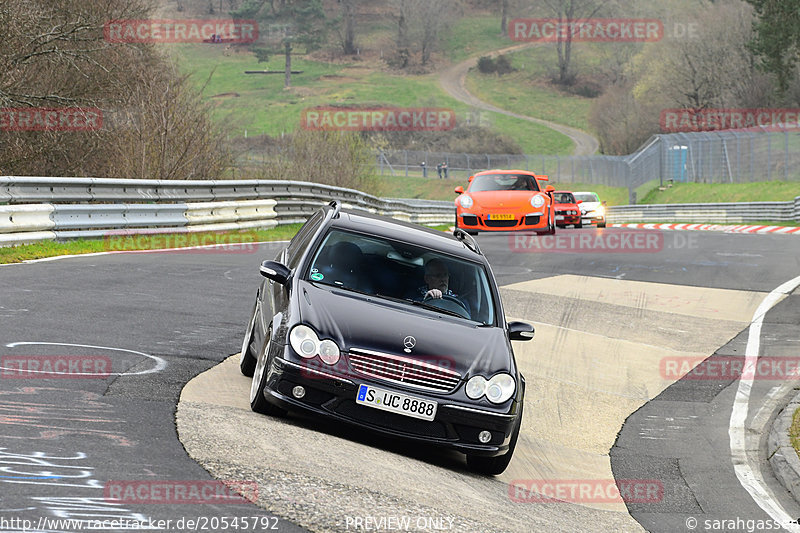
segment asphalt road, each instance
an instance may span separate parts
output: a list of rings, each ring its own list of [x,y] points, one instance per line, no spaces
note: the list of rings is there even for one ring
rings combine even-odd
[[[214,479],[189,456],[177,436],[174,416],[179,394],[185,383],[238,350],[258,279],[258,263],[275,255],[278,245],[262,245],[257,253],[219,253],[215,251],[104,255],[0,267],[0,343],[5,366],[31,355],[52,361],[78,356],[111,364],[112,376],[68,379],[4,375],[0,382],[0,466],[0,529],[16,530],[8,519],[28,519],[36,526],[40,518],[172,520],[172,530],[186,530],[186,519],[240,517],[238,530],[303,530],[282,517],[244,529],[244,517],[271,516],[253,503],[176,503],[163,498],[148,504],[142,494],[115,504],[103,497],[111,482],[207,482]],[[646,247],[621,253],[568,243],[531,243],[504,235],[480,235],[479,240],[503,289],[507,314],[537,320],[537,338],[529,345],[560,346],[566,326],[598,341],[616,335],[627,344],[645,337],[654,346],[696,345],[699,353],[741,358],[744,310],[800,271],[800,239],[790,236],[744,235],[692,232],[648,232],[660,236]],[[659,501],[627,505],[633,517],[648,531],[684,531],[686,517],[769,519],[737,481],[730,456],[728,427],[736,382],[684,380],[652,386],[626,403],[609,398],[609,409],[622,404],[631,411],[615,443],[617,418],[600,423],[606,438],[579,443],[583,454],[575,460],[605,468],[597,460],[608,461],[616,479],[658,480],[665,490]],[[412,450],[340,428],[327,429],[362,457],[381,459],[383,446],[400,459],[400,478],[384,480],[385,486],[402,485],[404,475],[423,485],[427,475],[448,477],[452,502],[481,500],[481,491],[507,491],[508,479],[484,481],[465,473],[459,458],[431,450]],[[542,455],[552,463],[575,435],[574,416],[548,419],[545,401],[531,418],[549,429],[549,435],[536,435],[537,425],[530,426],[527,444],[532,453],[512,462],[514,474],[529,475],[530,456]],[[641,294],[658,294],[658,288],[687,287],[742,303],[737,311],[719,305],[671,311],[672,300],[639,298],[628,304],[624,292],[609,301],[603,280],[627,281],[626,292],[647,283]],[[791,296],[768,312],[761,338],[763,354],[797,357],[797,296]],[[551,504],[517,504],[516,510],[535,517],[537,528],[594,531],[590,510],[603,507],[579,502],[555,507]],[[781,403],[774,390],[780,383],[765,380],[754,383],[749,422],[761,406]],[[779,502],[791,513],[800,512],[774,482],[768,469],[761,471]],[[294,434],[304,437],[327,431],[311,421],[293,420]],[[349,497],[345,491],[312,503],[325,510]],[[559,236],[621,234],[612,228],[601,233],[592,229],[559,231]],[[542,369],[534,356],[521,349],[518,357],[530,361],[532,376]],[[226,466],[225,479],[248,481],[245,469],[238,472]],[[585,367],[575,366],[569,379],[556,379],[559,385],[579,379]],[[613,524],[621,514],[618,508],[599,511]],[[419,506],[433,506],[438,497],[418,495]],[[219,461],[241,450],[218,448]],[[614,387],[613,376],[598,376],[604,388]],[[593,296],[568,293],[571,282]],[[513,530],[496,517],[496,531]],[[559,391],[559,407],[566,407],[567,392]],[[642,357],[645,370],[653,372],[653,360]],[[259,485],[262,505],[270,488]],[[465,520],[462,530],[478,527]],[[661,439],[643,439],[665,431]],[[51,531],[75,531],[51,525]],[[337,465],[326,465],[335,477]],[[700,317],[707,311],[720,316]]]

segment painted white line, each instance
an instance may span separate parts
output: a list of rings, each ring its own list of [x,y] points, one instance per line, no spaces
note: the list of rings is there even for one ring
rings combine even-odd
[[[154,367],[146,370],[135,372],[109,372],[108,376],[128,376],[141,375],[160,372],[167,366],[166,360],[156,356],[133,350],[119,348],[100,346],[79,344],[44,342],[16,342],[7,344],[6,347],[11,348],[19,346],[37,345],[46,346],[65,346],[124,352],[142,356],[153,360],[156,363]],[[12,368],[7,368],[0,366],[0,369],[7,370],[17,370]],[[80,373],[69,373],[72,375],[80,375]],[[26,370],[26,372],[34,373],[38,371],[30,371]],[[53,374],[52,370],[44,373]]]
[[[79,254],[69,254],[57,256],[36,259],[26,260],[19,263],[12,263],[0,264],[1,267],[53,261],[68,258],[80,258],[121,254],[144,253],[155,253],[177,251],[210,248],[215,248],[224,246],[229,247],[250,245],[273,244],[281,244],[291,242],[287,240],[279,241],[266,241],[239,243],[228,243],[188,247],[138,250],[121,250],[98,252]]]
[[[740,483],[758,505],[773,519],[780,522],[784,528],[794,532],[800,532],[800,526],[789,524],[796,518],[791,516],[773,499],[769,490],[763,481],[754,471],[759,471],[749,460],[746,450],[746,422],[749,406],[749,401],[754,380],[756,365],[759,355],[761,329],[765,315],[773,307],[786,295],[790,293],[800,285],[800,275],[778,287],[766,296],[755,312],[749,330],[745,361],[733,406],[729,427],[731,456],[735,472]]]

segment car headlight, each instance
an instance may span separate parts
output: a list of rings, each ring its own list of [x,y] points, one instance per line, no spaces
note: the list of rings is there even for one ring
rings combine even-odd
[[[470,196],[466,195],[463,195],[459,197],[459,202],[462,207],[466,209],[467,209],[471,208],[473,204],[473,200]]]
[[[469,398],[475,400],[479,399],[485,394],[487,381],[483,376],[475,376],[467,382],[466,389],[466,393]]]
[[[494,376],[487,382],[486,395],[487,398],[490,402],[498,404],[503,403],[512,397],[515,391],[515,380],[511,375],[502,373]]]
[[[602,206],[598,206],[595,211],[600,215],[604,215],[605,211],[604,207],[601,205]]]
[[[474,376],[467,382],[466,389],[466,393],[469,398],[475,400],[479,399],[484,396],[491,402],[497,404],[503,403],[510,399],[514,394],[515,390],[515,381],[513,377],[506,373],[501,373],[494,376],[487,381],[483,376]]]
[[[540,208],[545,204],[545,200],[542,196],[537,194],[537,195],[533,196],[530,201],[532,206],[535,208]]]
[[[340,356],[340,351],[338,345],[333,341],[328,339],[320,341],[314,330],[305,325],[298,325],[291,330],[289,338],[291,347],[302,357],[309,359],[319,355],[323,362],[330,365],[336,364],[339,360]]]
[[[319,355],[323,362],[330,365],[334,365],[339,361],[340,353],[338,346],[332,340],[326,339],[321,342],[319,346]]]

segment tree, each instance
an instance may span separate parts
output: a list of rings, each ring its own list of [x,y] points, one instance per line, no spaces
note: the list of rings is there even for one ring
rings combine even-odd
[[[0,55],[0,108],[34,110],[44,108],[94,108],[102,113],[102,119],[91,131],[22,131],[14,128],[0,132],[0,174],[150,178],[217,178],[227,164],[225,151],[219,147],[224,136],[211,125],[207,108],[186,78],[180,76],[150,44],[111,43],[104,38],[103,25],[111,20],[144,19],[153,16],[144,3],[137,0],[106,0],[102,3],[82,0],[16,0],[12,2],[0,1],[0,26],[5,29]]]
[[[745,0],[755,8],[757,20],[754,24],[755,36],[749,43],[750,49],[762,58],[762,67],[765,71],[776,74],[779,88],[782,92],[786,90],[793,75],[800,55],[800,0]]]
[[[400,68],[405,68],[409,66],[412,56],[418,52],[420,59],[420,64],[424,66],[430,62],[432,54],[438,47],[443,33],[447,31],[453,20],[460,12],[460,2],[456,0],[394,0],[394,9],[398,27],[397,41],[396,42],[398,59],[397,63]]]
[[[569,24],[584,21],[596,15],[603,6],[603,2],[596,0],[543,0],[543,2],[555,16],[559,23]],[[571,85],[575,80],[575,74],[570,70],[572,54],[573,31],[565,31],[563,36],[560,30],[557,34],[556,46],[558,61],[558,83],[565,85]]]
[[[342,0],[343,18],[343,51],[345,55],[352,55],[356,53],[355,38],[355,11],[354,0]]]
[[[501,8],[501,34],[506,36],[508,32],[507,27],[507,23],[509,4],[509,0],[500,0]]]
[[[306,53],[319,49],[326,40],[329,23],[323,8],[322,0],[266,0],[250,0],[232,14],[234,17],[255,19],[263,27],[287,26],[288,30],[281,37],[278,41],[277,46],[273,43],[265,43],[269,47],[276,52],[283,53],[285,60],[285,87],[291,87],[291,76],[292,54],[296,46],[303,46]],[[262,61],[266,54],[266,48],[257,53]]]

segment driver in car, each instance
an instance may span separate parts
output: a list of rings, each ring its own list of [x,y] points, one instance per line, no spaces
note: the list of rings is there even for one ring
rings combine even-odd
[[[458,300],[471,315],[470,305],[461,299],[458,295],[449,289],[449,272],[445,263],[440,259],[435,258],[428,261],[425,266],[425,272],[424,277],[425,285],[421,286],[418,291],[422,300],[433,299],[439,299],[448,296]]]

